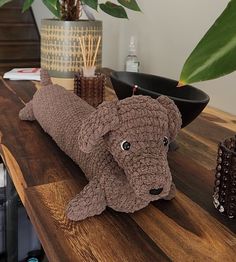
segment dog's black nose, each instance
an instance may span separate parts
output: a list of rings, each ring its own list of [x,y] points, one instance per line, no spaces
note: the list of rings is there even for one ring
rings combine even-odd
[[[159,195],[163,190],[163,188],[160,188],[156,189],[151,189],[149,192],[150,194],[155,195]]]

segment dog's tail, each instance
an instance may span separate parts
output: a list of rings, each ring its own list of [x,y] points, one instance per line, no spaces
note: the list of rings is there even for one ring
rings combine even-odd
[[[26,120],[31,121],[35,120],[33,109],[33,104],[32,100],[28,102],[23,109],[20,110],[19,114],[19,118],[22,120]],[[41,81],[41,85],[44,86],[52,85],[52,83],[51,79],[47,70],[43,69],[41,69],[40,72]]]
[[[31,121],[35,120],[34,114],[33,111],[33,105],[32,100],[26,104],[24,108],[20,110],[19,114],[19,118],[22,120],[26,120]]]
[[[42,87],[43,86],[47,86],[52,84],[52,82],[49,74],[47,70],[41,68],[40,74],[41,80]]]

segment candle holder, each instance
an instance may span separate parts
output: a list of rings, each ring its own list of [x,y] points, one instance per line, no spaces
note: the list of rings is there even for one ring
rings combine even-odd
[[[82,73],[77,73],[76,75],[75,73],[74,84],[74,93],[81,97],[84,100],[89,104],[94,107],[96,107],[101,103],[103,102],[104,98],[104,89],[106,80],[106,76],[103,74],[98,73],[93,77],[86,77],[81,74]]]
[[[218,153],[216,170],[215,179],[215,183],[213,199],[213,203],[215,207],[220,213],[224,214],[231,219],[236,217],[236,135],[234,137],[227,139],[219,144],[218,149]]]

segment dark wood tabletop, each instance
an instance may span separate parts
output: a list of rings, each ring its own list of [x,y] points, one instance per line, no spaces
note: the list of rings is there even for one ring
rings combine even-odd
[[[169,163],[175,183],[178,189],[176,198],[171,201],[158,201],[133,214],[118,213],[108,208],[101,216],[92,217],[80,222],[72,222],[67,219],[64,212],[65,207],[69,200],[85,186],[87,182],[80,168],[58,148],[51,138],[43,131],[37,122],[25,122],[18,119],[18,111],[29,101],[36,90],[35,83],[27,81],[7,81],[0,78],[0,153],[31,220],[35,227],[49,260],[57,262],[92,261],[140,261],[144,262],[167,261],[236,261],[236,220],[229,220],[213,208],[212,199],[218,142],[235,134],[236,128],[236,117],[209,107],[193,122],[181,131],[177,140],[179,147],[177,151],[169,153]],[[115,98],[114,92],[109,91],[108,98]]]

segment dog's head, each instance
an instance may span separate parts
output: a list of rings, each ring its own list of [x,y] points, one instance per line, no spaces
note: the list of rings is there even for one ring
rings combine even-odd
[[[148,201],[156,200],[167,195],[170,189],[172,179],[167,160],[167,155],[169,143],[175,138],[181,126],[181,117],[179,111],[173,101],[164,96],[154,99],[144,96],[133,96],[120,101],[105,102],[85,120],[81,127],[79,135],[79,141],[80,149],[85,152],[91,152],[100,139],[104,139],[107,149],[112,155],[114,159],[123,170],[127,177],[128,182],[137,196]]]

